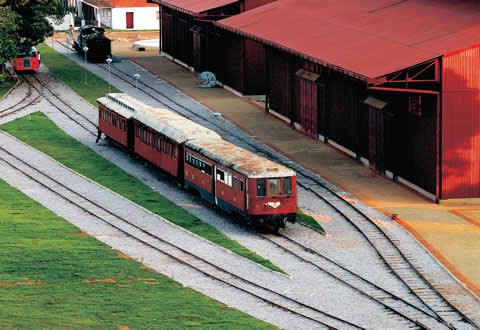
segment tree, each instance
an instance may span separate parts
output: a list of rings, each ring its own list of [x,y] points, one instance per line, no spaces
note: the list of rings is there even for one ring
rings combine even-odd
[[[2,72],[3,74],[4,64],[16,55],[18,48],[17,44],[19,39],[18,30],[19,32],[18,22],[21,18],[16,13],[9,9],[0,7],[0,65],[2,68]]]
[[[46,18],[50,16],[57,18],[63,17],[67,11],[67,7],[64,0],[0,0],[0,8],[9,9],[18,15],[18,20],[15,21],[17,26],[19,39],[17,40],[17,44],[20,49],[24,48],[28,48],[44,41],[46,35],[52,32],[52,27]]]

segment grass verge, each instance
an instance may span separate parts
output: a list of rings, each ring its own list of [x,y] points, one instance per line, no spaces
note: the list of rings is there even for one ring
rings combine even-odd
[[[44,44],[40,44],[37,48],[42,53],[42,61],[55,76],[62,81],[78,94],[94,106],[96,107],[97,105],[96,99],[105,95],[108,91],[108,82],[97,76],[69,59],[65,56],[59,53],[50,47]],[[121,92],[117,88],[111,85],[111,93]],[[85,74],[87,74],[87,84],[85,84]]]
[[[266,329],[272,326],[182,286],[165,276],[159,274],[120,254],[93,238],[81,232],[71,224],[0,180],[0,251],[0,329],[59,329],[72,328],[111,329],[123,327],[149,329],[201,328]]]
[[[319,231],[323,234],[326,234],[326,232],[324,228],[312,217],[306,214],[300,210],[297,210],[297,213],[296,218],[298,222],[301,222]]]
[[[16,81],[16,80],[9,76],[6,76],[4,80],[5,81],[0,82],[0,99],[15,85]]]
[[[22,118],[1,126],[1,129],[13,135],[28,144],[55,159],[59,162],[134,202],[180,226],[190,231],[257,263],[276,271],[284,273],[280,268],[226,236],[213,227],[197,218],[185,210],[154,191],[138,179],[122,170],[107,160],[103,158],[62,131],[42,113],[35,113],[30,116]]]

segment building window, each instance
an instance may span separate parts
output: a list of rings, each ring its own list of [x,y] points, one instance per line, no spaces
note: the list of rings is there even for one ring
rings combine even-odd
[[[156,19],[159,20],[160,18],[160,13],[158,10],[156,13]]]

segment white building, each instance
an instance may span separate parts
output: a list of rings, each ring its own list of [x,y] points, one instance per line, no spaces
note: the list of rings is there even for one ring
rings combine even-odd
[[[77,8],[78,12],[78,16],[83,18],[86,24],[96,25],[118,30],[159,30],[159,8],[157,4],[152,4],[146,3],[146,0],[79,0]]]

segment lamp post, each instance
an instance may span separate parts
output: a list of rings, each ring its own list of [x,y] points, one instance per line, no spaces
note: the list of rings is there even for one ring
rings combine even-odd
[[[111,66],[112,60],[109,56],[106,60],[106,61],[108,65],[108,90],[110,94],[111,91]]]
[[[135,84],[136,92],[138,92],[138,80],[140,79],[141,75],[139,73],[135,73],[133,76],[133,77],[135,80]]]
[[[83,49],[84,53],[84,57],[85,65],[86,67],[87,61],[87,53],[89,49],[87,46],[84,46]],[[85,84],[87,84],[87,70],[85,67]]]
[[[222,116],[222,113],[216,112],[213,113],[213,114],[216,119],[217,128],[219,128],[219,122]]]

